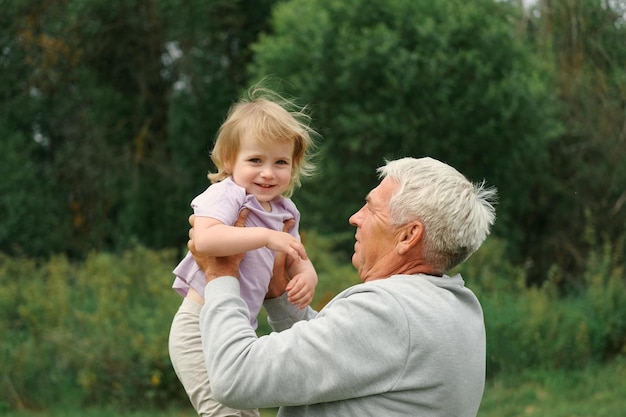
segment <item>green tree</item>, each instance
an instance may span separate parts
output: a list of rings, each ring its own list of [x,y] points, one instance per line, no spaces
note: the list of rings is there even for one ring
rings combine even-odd
[[[65,203],[57,198],[61,189],[54,180],[49,139],[42,134],[44,121],[42,114],[45,110],[42,94],[33,84],[34,75],[31,71],[33,59],[31,45],[40,50],[50,46],[49,39],[42,38],[34,39],[22,5],[15,2],[3,4],[3,12],[0,16],[0,72],[2,79],[0,83],[0,168],[0,250],[18,252],[26,250],[33,254],[39,255],[47,253],[51,247],[63,247],[71,236],[71,229],[57,230],[57,223],[71,224],[71,217]],[[45,65],[50,65],[51,58],[40,62]]]
[[[171,166],[174,171],[172,177],[175,186],[172,192],[178,202],[169,206],[173,210],[168,221],[175,226],[175,230],[168,230],[167,235],[176,236],[181,245],[187,238],[186,212],[191,214],[190,202],[193,197],[205,189],[209,184],[206,174],[213,168],[209,156],[218,128],[224,120],[230,106],[247,86],[245,69],[251,58],[250,44],[256,40],[259,33],[268,30],[271,6],[276,0],[243,1],[221,0],[211,1],[193,0],[182,3],[175,1],[162,1],[163,14],[167,17],[168,31],[164,70],[165,77],[173,87],[170,92],[169,107],[168,145],[171,150]]]
[[[550,148],[551,167],[546,173],[556,185],[551,196],[551,208],[535,218],[540,219],[543,233],[529,237],[527,244],[532,258],[543,268],[552,261],[571,273],[572,286],[584,285],[578,273],[585,267],[590,251],[594,251],[603,239],[614,243],[623,235],[626,221],[626,115],[624,108],[626,101],[626,49],[623,44],[626,37],[626,7],[623,2],[607,2],[591,0],[569,1],[542,0],[537,3],[529,21],[528,31],[535,46],[554,70],[556,90],[562,105],[559,115],[564,131]]]
[[[387,2],[312,0],[294,0],[277,5],[273,17],[274,33],[263,37],[254,47],[256,55],[251,70],[252,76],[275,74],[289,82],[290,90],[312,106],[316,123],[324,138],[318,178],[297,193],[305,227],[315,226],[327,231],[348,230],[347,219],[361,204],[360,200],[375,182],[374,169],[384,163],[383,158],[431,156],[452,164],[474,181],[486,180],[499,188],[500,198],[497,231],[511,240],[513,249],[518,249],[526,232],[525,218],[549,208],[549,203],[535,198],[549,180],[543,175],[549,164],[549,146],[560,129],[554,119],[555,103],[547,73],[512,23],[520,19],[520,8],[510,4],[488,0],[471,1],[445,0],[428,1],[394,0]]]
[[[12,136],[23,152],[11,154],[19,158],[11,167],[18,169],[14,176],[27,177],[26,171],[34,166],[38,183],[35,189],[23,189],[24,184],[8,183],[5,197],[14,207],[7,220],[6,241],[2,241],[2,250],[19,250],[35,254],[62,252],[79,255],[92,248],[111,248],[120,230],[118,214],[122,206],[125,189],[141,150],[148,148],[162,129],[162,118],[146,116],[146,105],[162,108],[153,96],[141,101],[140,90],[159,95],[150,77],[159,77],[158,70],[150,72],[150,59],[145,57],[147,33],[154,29],[129,24],[134,20],[143,24],[142,17],[149,15],[150,3],[144,3],[142,7],[128,2],[119,7],[111,7],[109,2],[91,0],[87,2],[48,1],[42,2],[24,1],[11,8],[13,20],[4,33],[14,46],[6,51],[7,60],[22,68],[14,84],[19,88],[13,100],[23,102],[25,106],[11,109],[11,120],[20,122],[11,124]],[[23,210],[34,204],[38,210],[28,213],[29,221],[24,220],[24,213],[16,218],[15,204],[23,193],[30,193],[30,200],[23,203]],[[22,235],[19,223],[32,223],[33,234]],[[141,135],[142,127],[155,125],[154,134]],[[136,69],[134,63],[140,63],[144,66]],[[134,37],[142,42],[131,42]]]
[[[168,247],[183,243],[186,238],[186,216],[191,198],[207,185],[208,153],[214,136],[229,106],[244,85],[245,66],[250,57],[248,46],[267,24],[271,2],[191,1],[181,4],[171,0],[125,1],[81,0],[14,1],[3,9],[0,39],[3,48],[0,63],[3,69],[0,91],[3,141],[2,174],[0,212],[4,217],[0,232],[0,250],[12,253],[23,251],[37,256],[63,251],[79,257],[91,249],[119,249],[136,240],[152,247]]]

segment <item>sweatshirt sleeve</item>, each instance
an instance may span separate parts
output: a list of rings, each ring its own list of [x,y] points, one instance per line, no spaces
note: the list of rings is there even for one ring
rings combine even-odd
[[[258,338],[248,322],[246,305],[238,295],[238,282],[235,278],[224,277],[210,281],[205,288],[205,304],[201,313],[200,321],[204,352],[213,392],[218,401],[235,408],[254,408],[312,404],[366,396],[391,390],[400,378],[408,356],[408,321],[393,297],[379,287],[360,285],[343,292],[332,301],[313,318],[297,322],[289,329]]]
[[[268,315],[267,317],[268,323],[274,331],[281,331],[289,328],[296,322],[302,320],[309,320],[313,318],[317,315],[316,311],[309,307],[303,309],[299,309],[288,301],[286,292],[283,295],[274,299],[265,300],[263,304]]]

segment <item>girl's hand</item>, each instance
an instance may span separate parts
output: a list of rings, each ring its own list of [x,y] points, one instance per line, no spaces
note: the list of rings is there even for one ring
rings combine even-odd
[[[314,272],[306,271],[305,272],[295,275],[287,285],[286,290],[288,293],[288,301],[300,309],[307,307],[312,302],[314,295],[317,282],[317,276]]]
[[[274,251],[285,253],[295,260],[301,259],[306,261],[308,258],[304,246],[298,239],[288,233],[269,230],[268,239],[266,247]]]

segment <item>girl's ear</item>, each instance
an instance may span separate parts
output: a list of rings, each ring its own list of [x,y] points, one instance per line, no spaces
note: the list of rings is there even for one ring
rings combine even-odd
[[[231,175],[232,174],[231,165],[230,161],[225,161],[224,164],[224,171],[229,175]]]
[[[417,246],[421,241],[423,237],[424,233],[424,227],[423,223],[416,221],[403,226],[403,227],[399,235],[399,239],[397,244],[398,252],[401,256],[406,253],[413,248]]]

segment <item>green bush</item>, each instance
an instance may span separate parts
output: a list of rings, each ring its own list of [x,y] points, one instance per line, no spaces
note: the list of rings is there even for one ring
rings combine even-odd
[[[2,256],[0,270],[0,330],[2,334],[0,373],[5,376],[1,382],[0,401],[13,407],[44,407],[61,402],[77,404],[153,405],[185,399],[170,364],[167,348],[169,325],[180,299],[170,288],[172,279],[171,271],[175,261],[172,251],[155,252],[139,247],[119,255],[92,252],[83,263],[72,264],[64,256],[56,256],[45,262]]]
[[[590,348],[595,359],[604,360],[620,354],[626,354],[626,272],[624,268],[624,237],[614,245],[605,244],[597,251],[593,251],[588,259],[587,266],[583,277],[586,285],[586,290],[580,308],[587,320]]]
[[[62,405],[133,407],[189,406],[185,394],[172,369],[167,350],[167,340],[170,324],[181,299],[171,288],[173,267],[178,261],[177,251],[154,251],[138,247],[120,254],[91,253],[84,262],[72,263],[64,256],[56,256],[46,261],[0,256],[0,395],[0,410],[27,408],[46,408]],[[581,369],[591,364],[607,361],[626,353],[626,280],[623,264],[623,243],[601,246],[589,257],[583,280],[585,285],[576,292],[561,294],[560,283],[567,279],[556,267],[546,273],[546,283],[540,287],[526,287],[526,268],[514,266],[505,259],[505,242],[490,238],[483,247],[458,269],[483,304],[487,332],[488,374],[517,373],[526,369]],[[313,306],[319,309],[341,290],[360,281],[350,262],[350,254],[336,251],[350,236],[324,236],[308,232],[305,241],[309,255],[318,270],[319,282]],[[259,333],[270,332],[265,321],[261,316]]]
[[[557,266],[546,272],[546,279],[542,287],[526,286],[526,268],[512,266],[504,256],[506,243],[496,239],[489,239],[486,245],[457,270],[466,278],[469,287],[476,292],[483,306],[487,331],[488,369],[489,376],[499,372],[518,372],[527,368],[564,369],[582,369],[592,362],[605,361],[626,353],[626,276],[623,265],[623,243],[602,246],[589,257],[583,279],[585,285],[576,291],[562,294],[563,282],[567,279]]]
[[[173,371],[168,355],[167,340],[171,321],[182,298],[171,289],[173,267],[179,260],[174,251],[154,251],[137,247],[118,255],[107,253],[91,253],[84,262],[72,263],[64,256],[56,256],[44,262],[26,258],[11,258],[0,254],[0,330],[2,337],[0,348],[0,408],[45,408],[58,403],[117,406],[121,407],[170,406],[179,402],[188,405],[185,394]],[[317,266],[319,277],[318,291],[313,304],[318,309],[342,289],[358,281],[357,274],[343,256],[334,253],[333,247],[340,237],[328,238],[312,233],[307,236],[310,257]],[[270,329],[262,317],[258,333],[268,333]]]

